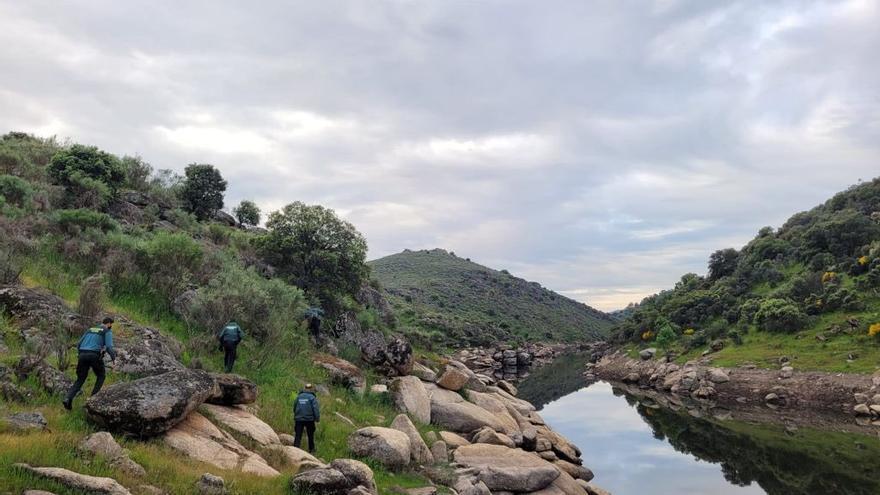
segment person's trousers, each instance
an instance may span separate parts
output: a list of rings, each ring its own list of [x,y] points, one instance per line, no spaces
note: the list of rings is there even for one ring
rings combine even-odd
[[[238,343],[231,341],[223,341],[222,345],[225,353],[224,360],[225,371],[229,374],[232,370],[237,356],[237,347]]]
[[[294,447],[300,448],[304,428],[308,437],[308,451],[312,454],[315,450],[314,436],[315,430],[315,421],[295,421],[295,432]]]
[[[78,357],[76,372],[77,378],[66,397],[67,402],[72,402],[74,398],[80,391],[88,376],[89,369],[95,373],[96,379],[91,395],[97,394],[101,389],[105,379],[105,368],[103,360],[99,352],[87,351],[80,351]]]

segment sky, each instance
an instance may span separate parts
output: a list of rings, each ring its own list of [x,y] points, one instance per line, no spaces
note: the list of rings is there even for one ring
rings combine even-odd
[[[366,235],[372,259],[408,249],[443,248],[493,268],[506,270],[603,310],[615,309],[671,286],[686,272],[705,273],[708,256],[716,249],[743,246],[763,225],[779,226],[792,214],[812,207],[848,186],[880,174],[880,2],[873,0],[823,1],[446,0],[420,1],[110,1],[68,2],[0,0],[0,132],[18,130],[94,145],[120,155],[140,155],[155,168],[181,170],[191,162],[215,164],[228,180],[227,207],[251,198],[267,213],[295,200],[331,207]]]

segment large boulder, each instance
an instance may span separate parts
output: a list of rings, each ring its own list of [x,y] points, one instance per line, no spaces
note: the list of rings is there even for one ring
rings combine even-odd
[[[113,466],[117,468],[131,476],[142,477],[146,476],[146,472],[142,466],[130,459],[128,454],[115,440],[109,432],[97,432],[85,438],[78,446],[78,451],[88,453],[105,459]]]
[[[120,317],[118,323],[113,332],[117,356],[114,369],[119,372],[141,376],[156,375],[185,368],[179,360],[182,350],[180,343],[154,328],[137,325]]]
[[[306,471],[298,474],[290,479],[290,487],[297,493],[305,493],[319,495],[342,495],[346,494],[349,487],[347,478],[337,469],[327,467]]]
[[[180,370],[127,382],[118,383],[105,388],[98,394],[89,398],[85,405],[88,418],[97,424],[111,431],[137,437],[148,437],[164,433],[179,423],[190,413],[215,393],[216,382],[207,372],[196,370]]]
[[[412,422],[406,414],[400,414],[392,420],[391,428],[402,432],[409,437],[411,458],[414,463],[427,465],[434,463],[433,455]]]
[[[412,376],[404,376],[393,379],[390,384],[389,389],[392,398],[398,410],[412,415],[416,420],[426,424],[430,423],[431,407],[430,398],[426,389],[419,378]]]
[[[225,485],[225,480],[221,477],[208,473],[203,473],[196,484],[196,492],[200,495],[229,495]]]
[[[488,466],[480,472],[478,479],[493,491],[531,492],[543,489],[550,485],[560,475],[559,471],[551,466],[530,466],[500,467]]]
[[[477,392],[469,389],[466,394],[469,401],[494,415],[504,427],[503,432],[510,434],[520,431],[520,428],[516,420],[509,412],[504,397],[498,394]]]
[[[366,427],[353,432],[348,439],[348,446],[355,455],[372,458],[386,466],[396,468],[408,465],[411,457],[410,440],[406,434],[394,429],[379,427]]]
[[[19,412],[11,415],[5,418],[0,418],[0,424],[4,425],[8,428],[17,431],[46,430],[48,426],[48,422],[41,412]]]
[[[366,387],[366,382],[362,371],[355,365],[343,359],[326,354],[316,354],[313,359],[314,364],[326,370],[332,382],[351,389],[360,394],[364,394]]]
[[[505,431],[506,427],[496,416],[482,408],[469,402],[452,402],[440,403],[432,401],[431,412],[431,422],[437,425],[454,432],[469,433],[486,426],[497,431]]]
[[[261,456],[248,450],[228,434],[220,430],[206,418],[197,412],[193,412],[187,416],[185,420],[166,433],[163,440],[166,444],[193,459],[213,465],[222,469],[232,470],[236,469],[244,472],[266,477],[272,477],[280,475]]]
[[[32,326],[42,321],[56,322],[62,324],[69,325],[73,328],[85,328],[89,323],[73,311],[69,309],[61,298],[42,288],[28,288],[18,285],[0,286],[0,306],[8,313],[17,320],[20,327],[24,328]]]
[[[402,376],[409,375],[413,367],[413,350],[411,345],[404,339],[398,336],[391,340],[388,344],[385,351],[387,364],[398,376]]]
[[[280,444],[280,439],[274,430],[267,424],[248,411],[238,407],[223,406],[212,404],[205,404],[201,406],[200,411],[212,418],[214,422],[247,438],[262,446],[276,444]]]
[[[466,373],[458,368],[450,366],[447,366],[444,371],[437,380],[437,385],[448,390],[455,391],[459,391],[468,383],[470,376]]]
[[[299,448],[289,445],[269,445],[263,450],[271,452],[281,457],[286,463],[291,470],[295,473],[302,472],[311,469],[325,467],[324,463],[309,453]]]
[[[519,473],[527,473],[534,469],[537,474],[547,472],[545,468],[549,467],[559,473],[548,486],[538,493],[557,494],[576,494],[583,493],[583,488],[569,475],[556,468],[550,463],[533,453],[498,445],[484,444],[474,444],[460,447],[453,454],[454,461],[463,466],[477,469],[481,475],[491,467],[497,469],[508,470],[508,468],[516,468],[525,469]],[[517,471],[515,469],[510,469],[507,474]],[[494,490],[492,491],[514,491],[513,490]],[[541,468],[539,472],[536,468]]]
[[[436,372],[428,367],[418,362],[413,362],[413,368],[411,374],[426,382],[436,382],[437,378]]]
[[[239,375],[233,374],[221,374],[217,373],[211,375],[217,383],[218,387],[215,394],[208,398],[207,402],[212,404],[223,405],[227,405],[250,404],[255,402],[257,397],[257,385],[253,382]]]
[[[368,492],[375,495],[378,491],[374,478],[374,474],[371,468],[364,463],[353,459],[336,459],[331,462],[330,467],[337,470],[343,474],[348,482],[348,486],[352,488],[359,486],[366,488]]]
[[[492,429],[487,427],[484,427],[474,434],[473,439],[473,443],[482,443],[499,445],[503,445],[513,449],[515,445],[512,439],[506,435],[499,433]]]
[[[33,467],[27,464],[17,463],[12,466],[40,477],[50,479],[72,490],[93,494],[118,495],[131,495],[130,491],[116,481],[110,478],[90,476],[78,473],[61,468],[53,467]]]
[[[445,442],[450,449],[455,449],[459,447],[472,444],[468,440],[461,436],[455,433],[446,431],[440,431],[438,434],[443,442]]]
[[[376,310],[380,318],[387,326],[392,327],[396,324],[396,319],[390,304],[380,291],[365,283],[358,291],[355,295],[356,301],[367,308]]]

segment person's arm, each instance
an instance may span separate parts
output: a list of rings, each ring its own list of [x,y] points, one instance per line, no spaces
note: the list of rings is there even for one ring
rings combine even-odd
[[[315,419],[315,423],[320,421],[320,407],[318,401],[316,397],[313,397],[312,400],[313,411]]]
[[[111,357],[111,361],[115,362],[116,356],[115,347],[114,349],[112,331],[108,329],[105,333],[104,338],[105,349],[110,356]]]
[[[237,334],[238,338],[237,339],[237,343],[240,343],[244,336],[244,332],[240,326],[237,326]]]

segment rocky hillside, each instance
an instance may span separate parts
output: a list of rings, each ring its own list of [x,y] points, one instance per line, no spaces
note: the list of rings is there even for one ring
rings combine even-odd
[[[514,276],[504,270],[496,271],[440,249],[416,251],[407,251],[369,262],[374,277],[388,293],[393,306],[404,324],[428,341],[438,341],[457,346],[490,344],[507,341],[512,343],[528,341],[570,342],[602,339],[613,322],[609,316],[582,303],[569,299],[532,282]]]

